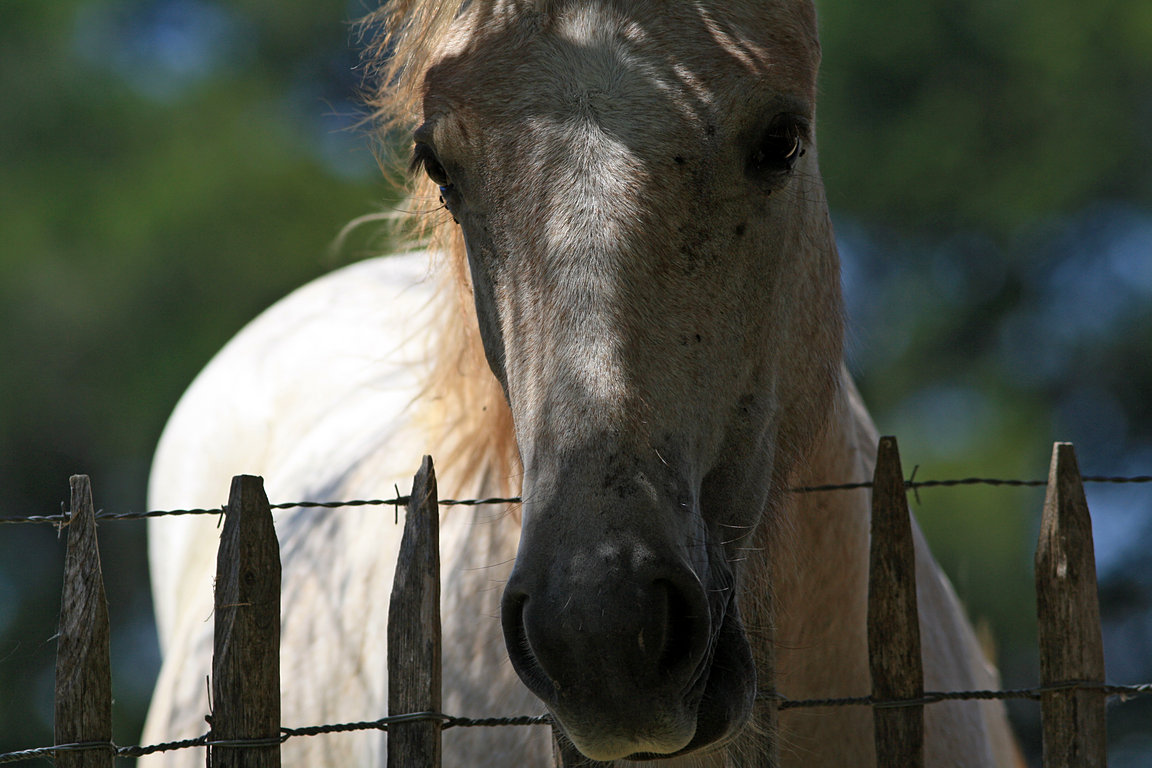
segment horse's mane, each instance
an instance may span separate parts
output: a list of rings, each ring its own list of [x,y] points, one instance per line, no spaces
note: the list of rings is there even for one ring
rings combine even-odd
[[[360,27],[372,37],[365,51],[365,63],[375,89],[368,94],[368,104],[373,108],[375,121],[380,128],[411,127],[420,119],[422,95],[420,91],[424,74],[429,67],[431,58],[444,40],[450,27],[467,0],[447,0],[440,2],[425,0],[391,0],[365,18]]]
[[[493,493],[511,494],[519,490],[520,469],[511,416],[500,386],[488,368],[479,335],[463,238],[439,203],[436,187],[421,174],[409,173],[406,181],[408,196],[401,215],[399,231],[414,241],[426,245],[437,261],[442,278],[438,335],[423,399],[426,407],[422,414],[429,422],[442,476],[450,477],[453,485],[479,479]],[[371,90],[366,94],[382,166],[390,170],[405,164],[396,154],[398,146],[408,148],[404,141],[422,120],[422,82],[433,56],[444,41],[451,25],[469,0],[393,0],[365,18],[362,28],[371,38],[364,55]]]

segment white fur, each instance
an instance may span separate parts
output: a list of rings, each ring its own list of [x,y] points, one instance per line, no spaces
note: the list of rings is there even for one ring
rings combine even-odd
[[[357,263],[306,286],[275,305],[241,332],[208,366],[181,400],[162,438],[153,467],[149,503],[152,508],[215,507],[226,501],[231,475],[262,474],[271,501],[391,498],[397,485],[406,494],[422,454],[435,453],[411,406],[423,389],[423,371],[434,348],[428,336],[433,293],[423,253]],[[387,609],[401,530],[390,507],[277,511],[283,573],[282,723],[289,727],[370,719],[387,715],[385,642]],[[151,570],[164,662],[144,736],[147,744],[203,734],[209,705],[204,681],[210,670],[213,577],[219,531],[215,516],[160,518],[149,526]],[[539,713],[541,708],[509,673],[495,611],[515,539],[505,541],[503,553],[486,545],[501,510],[483,507],[449,513],[443,527],[446,680],[445,710],[462,714]],[[383,734],[369,733],[291,739],[283,748],[285,765],[359,766],[380,763]],[[481,729],[446,731],[446,765],[467,765],[467,754],[503,754],[510,736],[517,754],[529,742],[538,756],[546,754],[547,728],[500,733]],[[144,757],[141,765],[200,765],[204,758],[198,749]],[[478,490],[451,488],[452,467],[439,466],[443,493]]]

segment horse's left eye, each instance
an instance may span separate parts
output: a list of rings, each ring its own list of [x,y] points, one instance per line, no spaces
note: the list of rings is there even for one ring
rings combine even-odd
[[[793,120],[785,118],[777,118],[753,147],[747,163],[747,172],[749,176],[761,180],[769,180],[791,171],[797,162],[805,153],[803,136],[801,127]]]
[[[414,145],[412,159],[409,167],[412,172],[422,168],[431,181],[441,188],[450,187],[451,182],[445,169],[438,159],[434,151],[428,144],[418,143]]]

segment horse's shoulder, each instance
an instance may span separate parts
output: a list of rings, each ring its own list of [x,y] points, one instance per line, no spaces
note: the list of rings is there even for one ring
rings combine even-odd
[[[261,474],[272,501],[296,500],[303,494],[341,493],[369,456],[378,459],[387,448],[381,444],[411,428],[410,406],[422,389],[434,290],[425,254],[416,253],[362,261],[327,274],[290,293],[251,321],[211,360],[182,397],[163,432],[153,463],[149,487],[150,508],[217,507],[225,501],[232,475]],[[175,627],[176,615],[164,615],[180,602],[177,592],[187,575],[209,568],[217,530],[194,518],[164,518],[149,527],[149,548],[161,636]],[[397,479],[410,478],[413,466],[397,472]],[[413,446],[410,451],[418,461],[421,446]]]
[[[427,319],[433,287],[418,253],[359,262],[328,274],[292,292],[252,320],[209,362],[180,400],[163,433],[152,469],[150,504],[203,503],[197,496],[207,481],[227,479],[240,471],[274,474],[296,441],[341,420],[340,411],[370,409],[381,398],[402,398],[405,408],[415,393],[426,351]]]

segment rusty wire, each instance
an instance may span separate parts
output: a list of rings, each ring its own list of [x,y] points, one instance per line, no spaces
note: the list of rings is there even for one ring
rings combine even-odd
[[[1047,480],[1031,480],[970,477],[966,478],[938,480],[905,480],[905,489],[914,492],[922,488],[980,485],[1007,487],[1042,487],[1047,485]],[[361,499],[338,501],[299,501],[270,504],[270,510],[300,509],[331,509],[367,506],[406,506],[409,500],[408,495],[398,495],[390,499]],[[100,511],[95,514],[96,520],[133,520],[172,516],[195,515],[220,515],[226,511],[226,506],[212,508],[197,508],[113,513]],[[70,516],[64,511],[58,514],[0,517],[0,524],[39,523],[66,525]],[[863,489],[872,487],[872,481],[794,487],[787,490],[792,493],[813,493]],[[518,504],[523,500],[519,497],[489,497],[477,499],[441,499],[438,503],[442,506],[471,506],[491,504]],[[1152,475],[1122,476],[1094,476],[1081,477],[1083,483],[1126,484],[1152,484]]]
[[[255,748],[279,744],[293,737],[312,736],[330,733],[375,730],[387,731],[390,724],[434,720],[442,723],[442,728],[547,725],[552,723],[550,715],[479,718],[463,718],[432,712],[422,712],[385,717],[376,720],[281,729],[279,736],[251,739],[210,740],[210,733],[191,739],[144,746],[118,746],[111,742],[89,742],[57,745],[0,754],[0,764],[40,758],[52,758],[56,753],[100,750],[109,751],[116,757],[134,758],[158,752],[207,747]],[[1152,694],[1152,684],[1121,686],[1079,681],[1020,689],[947,692],[926,692],[919,698],[877,701],[870,696],[796,700],[772,691],[762,691],[757,698],[776,702],[780,710],[848,706],[868,706],[886,708],[928,705],[945,701],[1009,699],[1040,699],[1044,693],[1089,690],[1124,701]],[[914,491],[920,488],[978,485],[1020,487],[1046,486],[1048,481],[968,477],[951,480],[905,480],[905,489]],[[321,502],[303,501],[270,504],[271,509],[337,508],[367,506],[399,506],[408,504],[409,497],[398,495],[394,498]],[[96,520],[124,520],[171,516],[205,514],[220,515],[227,510],[223,507],[207,509],[181,509],[118,513],[97,512]],[[788,490],[795,493],[827,492],[871,488],[872,481],[797,487]],[[59,526],[68,524],[69,515],[62,514],[0,518],[0,523],[51,523]],[[439,505],[520,504],[520,497],[492,497],[479,499],[441,499]],[[1082,482],[1125,484],[1152,483],[1152,476],[1082,476]]]
[[[51,758],[60,752],[109,751],[116,757],[134,758],[159,752],[205,747],[258,748],[282,744],[290,738],[373,730],[386,731],[393,724],[429,721],[440,721],[442,729],[454,727],[494,727],[552,725],[551,715],[478,718],[457,717],[435,712],[416,712],[380,718],[376,720],[281,729],[278,736],[249,739],[212,740],[209,733],[196,738],[145,746],[118,746],[111,742],[89,742],[57,745],[0,754],[0,765],[38,758]],[[1111,685],[1087,681],[1071,681],[1019,689],[959,691],[955,692],[924,692],[922,696],[913,699],[877,700],[869,696],[802,700],[790,699],[773,691],[762,691],[757,698],[776,702],[780,710],[850,706],[870,706],[876,708],[895,708],[929,705],[948,701],[1026,699],[1039,700],[1044,694],[1075,691],[1092,691],[1109,698],[1116,698],[1123,702],[1152,694],[1152,684],[1128,685]]]

